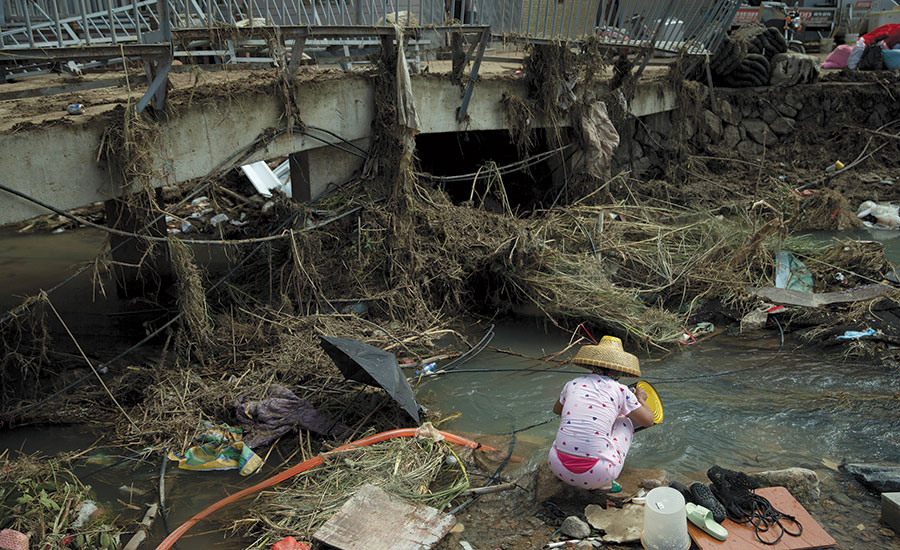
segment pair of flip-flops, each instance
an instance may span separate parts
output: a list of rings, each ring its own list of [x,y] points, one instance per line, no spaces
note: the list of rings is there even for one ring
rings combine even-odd
[[[728,533],[726,529],[719,523],[715,521],[713,514],[710,510],[700,505],[689,502],[685,504],[685,509],[688,520],[702,530],[718,540],[722,541],[726,540]]]

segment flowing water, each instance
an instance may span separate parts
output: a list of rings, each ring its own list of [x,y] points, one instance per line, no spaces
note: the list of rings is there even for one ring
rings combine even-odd
[[[664,423],[637,434],[627,462],[640,468],[663,468],[672,473],[690,473],[705,469],[715,463],[734,468],[821,467],[822,459],[856,462],[877,461],[900,462],[900,414],[898,398],[900,383],[896,368],[826,356],[813,349],[803,349],[788,339],[779,353],[780,337],[769,332],[739,337],[722,335],[659,358],[642,357],[642,378],[654,384],[665,407]],[[565,382],[579,374],[557,373],[553,370],[578,371],[572,364],[558,369],[535,360],[487,350],[449,374],[424,379],[420,387],[420,399],[445,414],[461,413],[442,428],[485,433],[506,433],[554,418],[550,410]],[[569,335],[545,331],[529,322],[499,326],[491,346],[537,357],[566,348]],[[523,432],[544,443],[534,460],[543,460],[559,424],[552,421]],[[481,369],[534,369],[532,372],[474,372]],[[737,369],[748,369],[734,374],[722,374]]]
[[[663,468],[676,477],[706,470],[712,464],[743,470],[805,466],[822,470],[822,460],[900,463],[900,413],[897,397],[900,387],[897,368],[869,362],[844,360],[786,340],[782,348],[779,335],[770,331],[738,336],[723,335],[655,357],[640,353],[643,377],[655,385],[665,406],[665,422],[638,434],[628,457],[629,466],[643,468]],[[459,416],[441,425],[441,429],[486,434],[504,434],[539,424],[518,434],[517,454],[525,454],[533,466],[543,462],[558,425],[550,410],[566,380],[579,375],[553,371],[581,371],[571,365],[563,367],[533,359],[565,349],[570,336],[533,320],[500,323],[491,345],[520,355],[486,350],[448,374],[423,378],[418,385],[418,400],[445,416],[459,412]],[[51,285],[71,272],[73,263],[90,260],[102,247],[103,236],[95,232],[75,231],[57,235],[0,234],[0,280],[4,310],[19,303],[19,298]],[[261,478],[241,479],[236,472],[189,473],[171,469],[167,477],[171,528],[209,504]],[[17,430],[0,434],[0,447],[47,454],[89,447],[99,436],[85,428],[74,426]],[[128,463],[90,475],[99,498],[111,506],[127,498],[117,487],[132,484],[154,494],[159,472],[159,458],[134,468]],[[98,311],[91,298],[89,279],[85,277],[54,296],[64,313],[83,321]],[[180,548],[244,547],[237,538],[223,544],[223,532],[183,539]],[[890,259],[900,259],[900,240],[885,240]],[[482,369],[527,369],[531,372],[468,372]],[[86,464],[76,467],[80,475],[97,470],[98,465]],[[161,540],[163,527],[157,521],[151,543]],[[269,473],[282,461],[273,457],[267,467]],[[215,529],[215,524],[200,525],[193,532]],[[473,333],[483,332],[486,327],[474,327]]]

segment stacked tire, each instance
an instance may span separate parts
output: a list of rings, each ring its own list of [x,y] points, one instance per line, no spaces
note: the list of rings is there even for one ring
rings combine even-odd
[[[745,41],[747,45],[748,53],[760,54],[770,59],[775,55],[779,53],[783,53],[788,50],[788,44],[784,37],[777,28],[771,27],[763,27],[756,25],[751,25],[742,28],[735,32],[736,36],[736,40]],[[745,29],[747,29],[743,35],[739,32]]]
[[[751,87],[768,85],[771,77],[771,58],[788,50],[788,46],[786,41],[776,28],[754,24],[741,27],[725,38],[715,55],[710,59],[710,68],[716,85],[726,87]]]

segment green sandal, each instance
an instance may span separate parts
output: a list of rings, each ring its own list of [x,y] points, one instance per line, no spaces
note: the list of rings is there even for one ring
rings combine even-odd
[[[604,489],[598,489],[597,491],[601,493],[618,493],[622,491],[622,488],[614,479],[610,488]]]

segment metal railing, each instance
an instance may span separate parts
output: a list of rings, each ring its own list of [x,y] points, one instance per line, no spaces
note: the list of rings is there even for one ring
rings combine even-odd
[[[114,58],[111,46],[130,46],[132,52],[142,47],[173,45],[177,56],[201,55],[198,51],[221,56],[220,62],[235,62],[248,59],[234,54],[237,47],[261,48],[267,43],[257,34],[252,40],[248,32],[229,40],[226,57],[224,45],[196,39],[198,29],[278,28],[296,33],[305,30],[311,39],[306,41],[307,51],[343,47],[345,57],[349,57],[348,47],[377,47],[379,34],[385,34],[397,24],[418,36],[417,49],[444,45],[438,29],[481,30],[489,27],[491,35],[533,43],[554,41],[591,42],[617,49],[639,48],[701,55],[715,51],[741,5],[738,0],[253,0],[0,0],[0,48],[12,60],[16,50],[39,53],[43,58],[64,59],[76,48],[87,48],[76,53],[84,60],[86,52],[105,51],[95,59]],[[172,40],[173,33],[191,33],[191,40]],[[250,59],[266,61],[265,56]]]
[[[521,5],[521,15],[518,26],[512,25],[494,29],[494,31],[522,37],[526,41],[554,41],[561,40],[582,41],[590,39],[612,47],[652,47],[658,50],[672,52],[685,51],[689,54],[700,55],[715,51],[728,29],[740,5],[741,0],[525,0]],[[507,18],[501,18],[505,25],[509,25]]]

